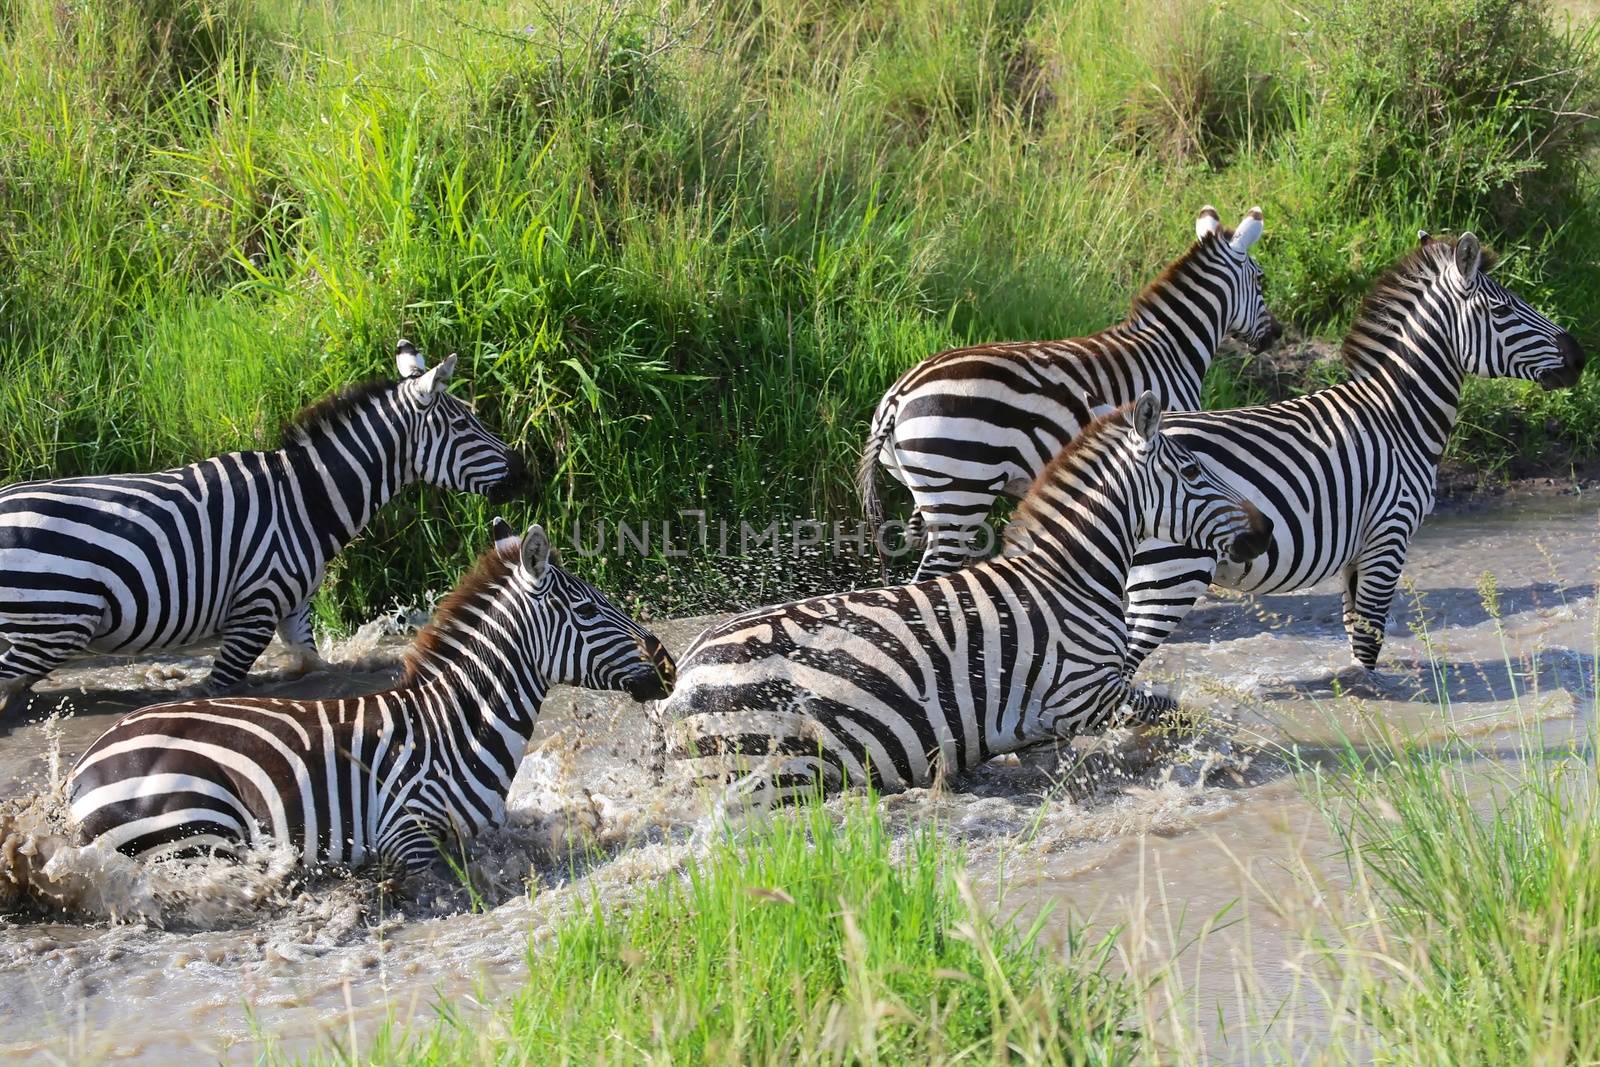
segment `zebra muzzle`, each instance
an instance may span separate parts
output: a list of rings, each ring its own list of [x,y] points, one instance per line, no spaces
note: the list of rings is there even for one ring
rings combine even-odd
[[[485,495],[489,502],[495,504],[504,503],[518,497],[525,485],[526,465],[519,455],[513,452],[507,455],[507,470],[504,476],[487,490]]]
[[[633,699],[640,702],[663,699],[671,693],[676,680],[676,663],[659,641],[652,640],[641,647],[647,661],[630,674],[623,687]]]
[[[1544,371],[1538,375],[1537,380],[1541,387],[1548,390],[1569,387],[1577,384],[1586,363],[1586,355],[1582,347],[1570,333],[1563,333],[1555,345],[1562,358],[1562,365]]]
[[[1247,506],[1246,511],[1249,521],[1249,528],[1233,540],[1227,551],[1231,562],[1242,563],[1251,560],[1265,552],[1272,538],[1273,525],[1270,519],[1253,506]]]

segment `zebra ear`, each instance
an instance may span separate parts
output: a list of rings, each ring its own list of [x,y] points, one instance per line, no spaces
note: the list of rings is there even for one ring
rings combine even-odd
[[[1203,239],[1207,236],[1217,232],[1220,227],[1220,217],[1214,206],[1207,204],[1200,211],[1195,220],[1195,235],[1197,240]]]
[[[1230,245],[1236,252],[1245,253],[1260,239],[1264,230],[1264,222],[1261,207],[1255,206],[1250,209],[1235,231]]]
[[[521,562],[523,567],[528,570],[536,582],[542,579],[548,569],[551,546],[548,538],[541,525],[535,524],[528,529],[521,542]]]
[[[409,379],[422,373],[426,368],[425,360],[409,340],[402,338],[397,341],[396,350],[396,362],[399,375],[402,379]]]
[[[427,396],[431,397],[445,391],[458,360],[457,355],[453,353],[436,367],[422,374],[417,380],[420,388]]]
[[[1419,229],[1418,232],[1418,242],[1419,246],[1426,246],[1432,239],[1431,235],[1428,231]]]
[[[1153,392],[1146,390],[1135,402],[1129,416],[1129,422],[1138,435],[1149,442],[1159,433],[1163,413],[1159,402]]]
[[[502,517],[496,516],[492,521],[491,527],[495,550],[503,552],[519,547],[519,540],[514,529]]]
[[[1464,282],[1470,285],[1475,279],[1480,268],[1482,257],[1481,245],[1473,233],[1467,232],[1461,235],[1456,242],[1455,257],[1456,266]]]

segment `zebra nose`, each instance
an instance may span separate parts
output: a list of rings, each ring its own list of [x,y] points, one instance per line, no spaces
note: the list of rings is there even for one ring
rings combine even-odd
[[[1252,347],[1255,352],[1259,353],[1267,350],[1281,338],[1283,332],[1281,323],[1269,312],[1264,315],[1265,320],[1264,327],[1257,336]]]
[[[1539,384],[1546,389],[1565,388],[1576,384],[1586,363],[1586,355],[1582,347],[1570,333],[1564,332],[1557,338],[1555,346],[1562,359],[1562,365],[1539,374]]]
[[[1271,540],[1273,525],[1270,519],[1254,507],[1248,507],[1247,512],[1249,520],[1249,529],[1235,539],[1229,549],[1229,557],[1234,562],[1246,562],[1262,554],[1268,546]]]
[[[503,503],[516,497],[523,488],[526,474],[526,464],[516,452],[507,452],[506,473],[485,494],[491,503]]]
[[[643,701],[663,699],[671,693],[676,681],[676,663],[657,638],[650,636],[640,643],[640,649],[647,663],[633,672],[623,687],[635,701]]]

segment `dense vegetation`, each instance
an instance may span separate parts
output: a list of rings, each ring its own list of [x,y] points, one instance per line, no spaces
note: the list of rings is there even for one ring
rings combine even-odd
[[[8,1],[0,6],[0,392],[0,478],[161,467],[224,449],[274,444],[277,424],[300,404],[353,380],[390,372],[393,339],[403,332],[436,357],[457,349],[480,410],[534,461],[537,489],[514,519],[665,518],[699,505],[730,521],[853,514],[849,472],[874,401],[903,367],[965,339],[1079,334],[1119,318],[1136,288],[1185,246],[1197,206],[1266,207],[1268,300],[1304,336],[1335,337],[1367,283],[1425,229],[1478,229],[1504,254],[1502,272],[1594,346],[1599,333],[1594,30],[1543,3],[1520,0],[1233,0],[731,0],[716,4],[567,0],[390,3],[281,0]],[[486,504],[420,489],[390,508],[332,574],[322,618],[346,623],[450,582],[484,538]],[[1458,449],[1486,467],[1551,444],[1581,455],[1600,448],[1600,402],[1593,380],[1551,397],[1501,382],[1472,389]],[[711,570],[586,560],[581,566],[660,609],[776,595],[797,580],[786,567],[712,581]],[[1260,392],[1237,356],[1211,382],[1213,403],[1248,402]],[[1336,373],[1324,364],[1291,376],[1309,386]]]

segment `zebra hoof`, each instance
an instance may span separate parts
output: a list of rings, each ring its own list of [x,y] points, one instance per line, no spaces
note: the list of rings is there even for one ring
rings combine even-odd
[[[203,698],[214,698],[235,695],[241,690],[242,686],[240,682],[231,682],[219,683],[209,678],[200,686],[200,692]]]
[[[34,679],[25,678],[0,682],[0,714],[23,708],[31,697],[31,689]]]
[[[1388,688],[1381,674],[1375,669],[1357,663],[1346,667],[1331,676],[1330,685],[1336,695],[1364,699],[1377,699],[1386,696]]]
[[[289,677],[300,677],[310,673],[326,671],[328,667],[327,662],[314,650],[296,650],[290,652],[284,673]]]

